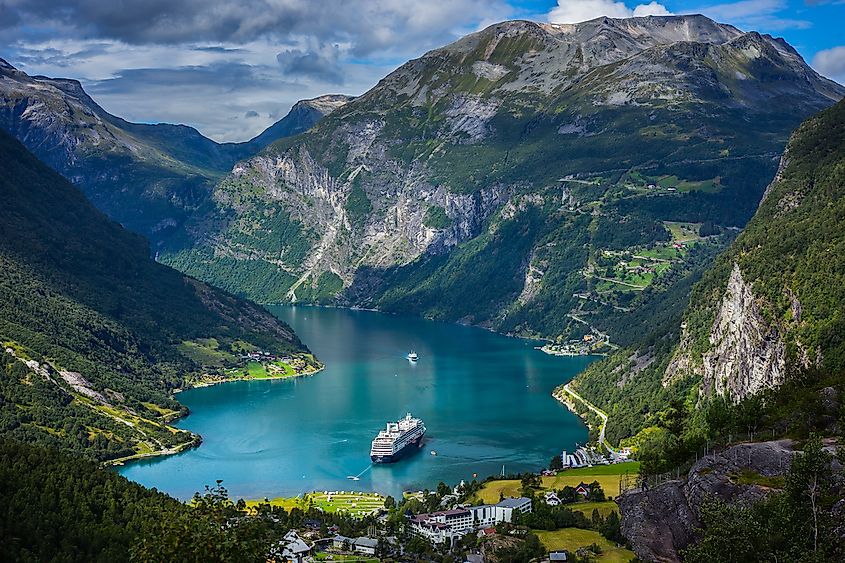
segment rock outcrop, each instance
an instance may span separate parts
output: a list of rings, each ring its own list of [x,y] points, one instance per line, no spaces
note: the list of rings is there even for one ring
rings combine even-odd
[[[689,506],[684,493],[683,484],[679,481],[673,481],[649,491],[634,492],[622,495],[618,500],[622,517],[621,527],[624,537],[628,540],[638,557],[645,561],[671,562],[679,560],[679,550],[693,543],[696,528],[700,525],[696,514]]]
[[[707,395],[716,394],[730,397],[733,401],[738,402],[765,389],[778,386],[785,380],[785,344],[778,327],[766,320],[750,284],[744,280],[738,264],[734,264],[723,298],[717,311],[716,316],[709,338],[711,349],[703,355],[703,390]]]
[[[650,490],[637,490],[622,494],[618,500],[622,517],[622,532],[639,558],[645,561],[672,562],[680,561],[680,552],[695,541],[696,529],[700,527],[699,510],[704,499],[713,498],[731,502],[754,503],[777,488],[772,488],[788,470],[794,453],[790,441],[739,444],[717,454],[711,454],[699,460],[691,469],[685,479],[662,484]]]

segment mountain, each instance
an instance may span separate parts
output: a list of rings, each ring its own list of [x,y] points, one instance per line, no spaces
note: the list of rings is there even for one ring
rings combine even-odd
[[[269,127],[247,143],[255,148],[256,152],[279,139],[300,134],[311,128],[325,116],[342,107],[354,98],[350,96],[337,94],[327,94],[315,98],[297,101],[286,116]]]
[[[572,26],[513,21],[497,24],[400,66],[369,91],[335,111],[302,136],[279,140],[256,156],[241,162],[216,187],[209,206],[187,222],[188,238],[163,250],[160,260],[227,290],[265,302],[302,301],[363,306],[485,326],[501,332],[558,339],[561,348],[581,346],[585,333],[592,333],[590,350],[607,350],[677,321],[693,282],[754,212],[790,132],[805,118],[845,96],[843,87],[816,74],[785,41],[716,23],[700,15],[621,19],[601,18]]]
[[[171,396],[173,391],[217,374],[222,378],[245,363],[239,359],[245,352],[260,350],[277,355],[294,356],[315,367],[317,363],[288,326],[258,306],[215,289],[150,260],[148,243],[139,235],[128,232],[91,206],[82,193],[25,149],[19,142],[0,130],[0,191],[4,203],[0,210],[0,433],[15,439],[76,451],[99,461],[173,450],[197,443],[197,436],[168,426],[167,422],[187,411]]]
[[[845,308],[845,135],[845,102],[840,102],[803,123],[791,138],[774,181],[769,186],[754,218],[694,288],[682,320],[671,331],[638,343],[591,367],[572,384],[580,394],[609,412],[608,435],[612,442],[637,433],[645,437],[660,421],[672,399],[686,399],[691,405],[723,397],[730,403],[754,403],[755,426],[765,421],[765,411],[757,400],[762,394],[764,403],[779,409],[773,419],[793,432],[807,423],[825,426],[837,419],[836,407],[845,397]]]
[[[0,127],[17,138],[41,159],[82,189],[94,205],[125,226],[158,242],[178,228],[189,214],[206,200],[214,183],[229,170],[236,161],[256,153],[267,144],[280,138],[307,130],[324,115],[343,104],[344,96],[328,96],[298,103],[290,114],[247,143],[217,143],[205,137],[195,129],[183,125],[130,123],[105,111],[83,89],[79,81],[27,75],[0,58]]]

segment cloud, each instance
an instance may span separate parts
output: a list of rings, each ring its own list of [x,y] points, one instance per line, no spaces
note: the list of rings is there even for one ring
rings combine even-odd
[[[288,111],[297,100],[332,92],[360,95],[398,65],[493,22],[508,19],[520,12],[505,0],[428,0],[422,3],[397,0],[205,0],[0,0],[0,55],[28,73],[79,79],[92,96],[110,112],[134,121],[187,123],[218,140],[242,140],[252,137]],[[258,111],[259,117],[244,117],[247,111]]]
[[[656,16],[662,16],[671,15],[671,12],[664,6],[654,1],[653,1],[648,4],[643,4],[637,5],[633,11],[633,17]]]
[[[820,51],[812,58],[812,67],[821,74],[835,80],[840,83],[845,84],[845,46],[839,46]]]
[[[150,0],[142,1],[98,0],[63,0],[60,4],[53,0],[0,0],[0,28],[9,34],[24,35],[48,28],[57,37],[118,40],[130,44],[181,44],[195,42],[242,43],[265,39],[287,44],[292,38],[311,37],[327,43],[348,43],[352,51],[358,56],[385,49],[395,49],[399,43],[434,46],[454,37],[456,28],[473,27],[481,21],[505,18],[512,9],[502,0],[429,0],[421,3],[404,0],[343,0],[323,1],[301,0]]]
[[[292,77],[308,77],[332,84],[342,84],[344,80],[344,73],[340,64],[341,50],[338,45],[321,44],[305,50],[299,48],[286,50],[277,54],[276,59],[285,74]]]
[[[611,0],[558,0],[558,5],[549,12],[548,18],[551,23],[577,23],[603,16],[618,18],[637,17],[652,15],[670,15],[669,9],[655,1],[645,4],[640,4],[631,9],[624,3]]]
[[[250,111],[245,112],[244,117],[246,119],[256,118],[259,117],[259,113],[257,111],[253,110],[248,110]]]

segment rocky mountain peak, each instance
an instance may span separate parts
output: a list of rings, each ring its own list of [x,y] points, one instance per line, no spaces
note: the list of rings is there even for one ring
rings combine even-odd
[[[8,63],[5,59],[1,58],[0,59],[0,73],[3,73],[18,70],[15,67]]]
[[[602,82],[602,67],[617,65],[613,70],[618,80],[641,82],[627,92],[643,94],[653,91],[653,73],[666,69],[661,82],[702,82],[717,97],[740,97],[739,103],[754,103],[760,99],[743,100],[744,90],[733,86],[733,82],[755,78],[771,87],[774,79],[797,86],[807,96],[814,97],[821,92],[831,103],[845,95],[845,90],[814,72],[785,41],[755,32],[746,33],[730,25],[721,24],[701,15],[655,16],[619,19],[604,17],[576,24],[549,24],[518,20],[497,23],[407,63],[389,75],[372,90],[354,102],[357,106],[376,99],[389,108],[398,102],[418,107],[443,98],[471,95],[489,99],[524,95],[554,96],[580,83],[592,70]],[[697,76],[686,76],[682,72],[690,63],[700,70]],[[695,84],[687,84],[682,90],[696,90]],[[602,88],[614,87],[598,84]]]
[[[298,108],[308,107],[318,111],[324,116],[329,114],[339,108],[345,105],[354,99],[354,96],[339,94],[326,94],[314,98],[301,100],[294,104],[292,111]]]

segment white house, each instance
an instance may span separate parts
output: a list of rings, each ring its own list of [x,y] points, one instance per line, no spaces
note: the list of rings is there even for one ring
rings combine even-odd
[[[310,554],[312,548],[292,529],[284,537],[271,551],[273,555],[280,555],[288,563],[302,563],[305,557]]]
[[[352,545],[354,551],[366,555],[375,555],[378,544],[378,540],[373,538],[365,537],[359,537],[353,540]]]
[[[501,522],[512,522],[514,515],[518,513],[531,512],[532,508],[531,500],[525,497],[505,499],[495,505],[483,505],[418,515],[410,520],[412,531],[426,538],[434,544],[452,543],[456,539],[476,530],[489,527]]]

